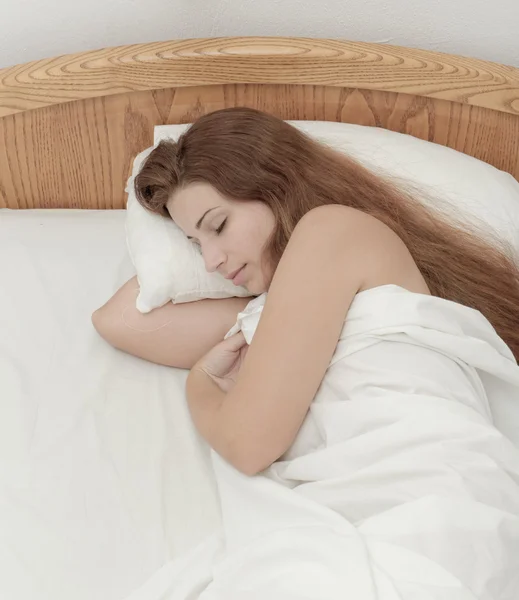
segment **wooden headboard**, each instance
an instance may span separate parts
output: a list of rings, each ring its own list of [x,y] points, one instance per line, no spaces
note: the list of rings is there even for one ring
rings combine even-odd
[[[118,47],[47,59],[0,70],[0,208],[124,208],[124,188],[134,155],[152,144],[154,125],[191,122],[201,115],[223,107],[246,105],[264,110],[286,119],[323,120],[354,123],[386,128],[442,144],[489,162],[519,179],[519,69],[474,59],[385,45],[318,39],[253,37],[186,40]]]

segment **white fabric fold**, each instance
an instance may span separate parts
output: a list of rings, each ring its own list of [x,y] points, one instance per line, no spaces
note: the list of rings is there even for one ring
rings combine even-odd
[[[361,600],[516,600],[519,595],[519,450],[510,438],[495,428],[496,413],[504,430],[508,403],[519,403],[519,368],[511,352],[480,312],[450,302],[388,285],[359,293],[351,306],[330,366],[295,441],[283,457],[255,478],[242,475],[213,452],[212,457],[222,514],[221,531],[182,561],[184,573],[189,564],[190,593],[184,593],[182,571],[173,564],[163,567],[170,576],[159,595],[150,581],[127,600],[244,600],[260,598],[324,600],[342,598]],[[228,335],[241,330],[250,344],[266,297],[261,295],[247,306]]]

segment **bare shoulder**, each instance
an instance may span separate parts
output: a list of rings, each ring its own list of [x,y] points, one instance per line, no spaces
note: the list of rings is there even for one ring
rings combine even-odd
[[[323,240],[332,245],[340,252],[356,253],[364,274],[361,289],[367,289],[387,284],[394,284],[419,293],[429,293],[427,285],[417,265],[405,243],[392,229],[380,220],[357,209],[341,205],[325,205],[311,210],[300,220],[293,235]]]
[[[363,238],[365,235],[374,236],[384,235],[387,239],[395,242],[400,239],[388,226],[378,219],[362,211],[351,207],[335,204],[331,204],[314,208],[306,213],[300,221],[298,225],[300,229],[305,228],[307,233],[313,232],[320,233],[325,230],[330,233],[337,232],[342,234],[347,233]]]

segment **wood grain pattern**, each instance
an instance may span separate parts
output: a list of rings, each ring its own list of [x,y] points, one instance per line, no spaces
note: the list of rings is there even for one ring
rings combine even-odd
[[[19,208],[124,208],[124,188],[134,155],[152,143],[154,125],[194,121],[199,115],[228,106],[252,106],[287,119],[325,120],[354,123],[386,128],[442,144],[489,162],[519,178],[519,69],[442,54],[383,45],[325,40],[278,38],[230,38],[182,41],[122,47],[48,59],[0,71],[0,207]]]
[[[0,206],[15,208],[57,207],[64,208],[123,208],[125,201],[124,187],[134,155],[152,143],[153,127],[157,124],[191,122],[204,113],[224,107],[244,105],[261,109],[286,119],[323,120],[354,123],[391,129],[448,146],[486,161],[519,177],[519,118],[511,114],[447,101],[381,91],[318,86],[240,84],[171,89],[115,95],[72,102],[17,114],[0,119]]]
[[[136,91],[149,91],[176,87],[246,83],[279,84],[301,84],[355,88],[395,92],[453,101],[519,115],[519,69],[480,60],[428,51],[386,45],[323,39],[247,37],[184,40],[117,47],[46,59],[0,70],[0,116],[87,98],[94,98]]]

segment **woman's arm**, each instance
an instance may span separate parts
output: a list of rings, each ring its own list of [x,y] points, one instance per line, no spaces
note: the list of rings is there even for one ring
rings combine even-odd
[[[286,452],[299,430],[331,360],[350,304],[358,291],[387,283],[398,283],[402,261],[409,260],[407,249],[392,231],[376,219],[347,207],[330,205],[311,210],[298,224],[281,259],[270,288],[261,319],[233,389],[225,395],[197,364],[189,375],[187,386],[188,400],[195,425],[211,446],[238,469],[251,476],[264,469]]]
[[[235,324],[237,315],[249,302],[251,298],[233,298],[213,300],[204,300],[176,305],[169,303],[146,314],[142,314],[134,307],[139,288],[135,276],[121,287],[106,304],[93,313],[92,322],[98,333],[109,343],[118,349],[149,361],[168,366],[189,369],[216,344],[221,341],[229,329]]]

